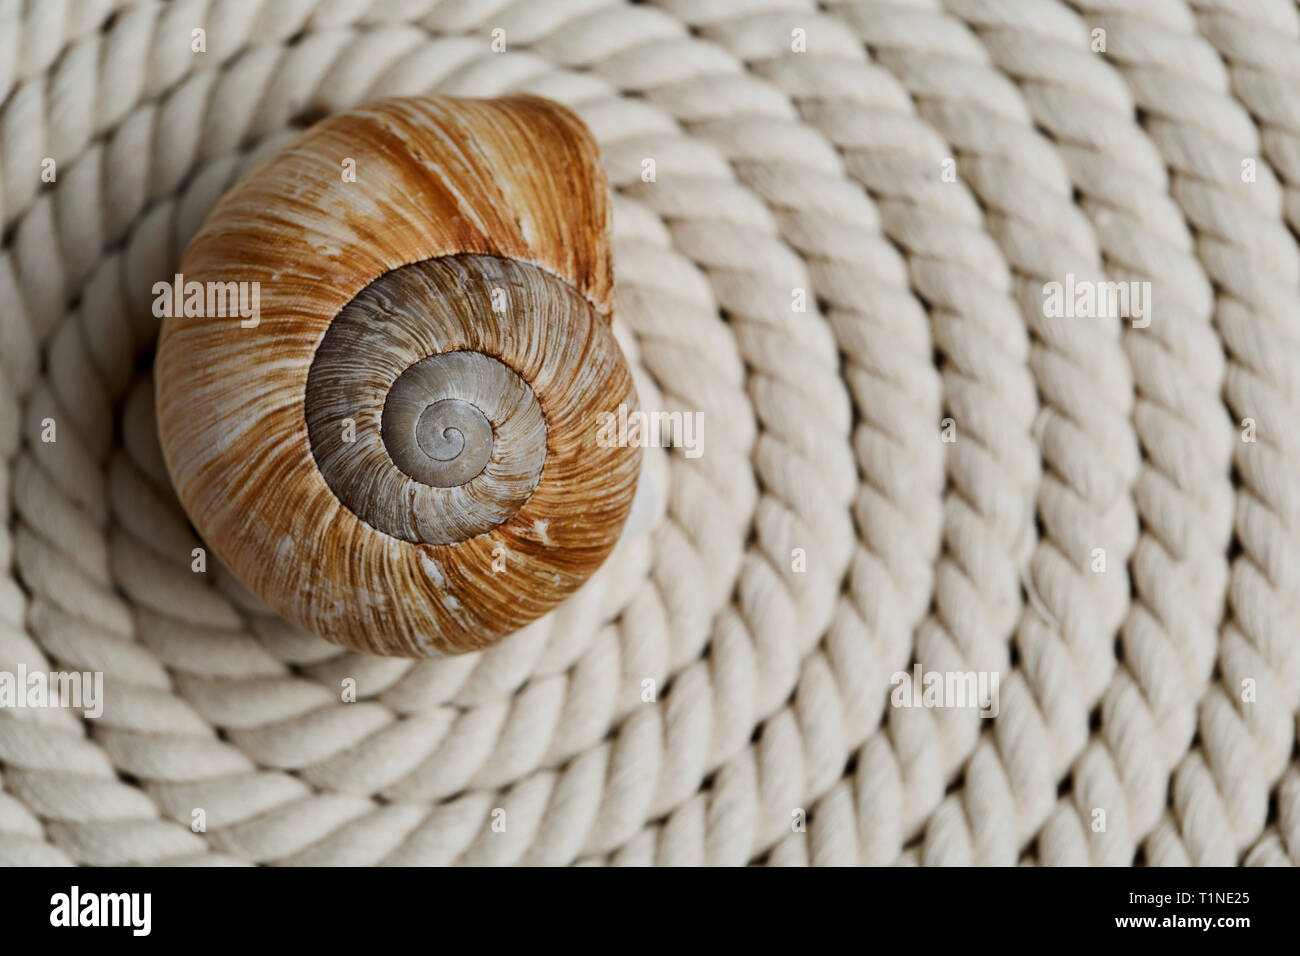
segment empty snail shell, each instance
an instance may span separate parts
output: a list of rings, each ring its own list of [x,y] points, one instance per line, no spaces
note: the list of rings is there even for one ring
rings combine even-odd
[[[569,110],[541,98],[520,96],[497,100],[418,98],[386,100],[325,119],[254,169],[218,203],[183,255],[178,289],[256,290],[257,315],[231,309],[176,309],[163,322],[155,368],[158,427],[164,456],[177,493],[198,532],[233,573],[277,612],[336,643],[381,655],[418,656],[482,649],[546,612],[579,586],[612,550],[633,501],[640,450],[597,441],[599,415],[636,406],[632,379],[612,332],[611,206],[598,152],[589,132]]]

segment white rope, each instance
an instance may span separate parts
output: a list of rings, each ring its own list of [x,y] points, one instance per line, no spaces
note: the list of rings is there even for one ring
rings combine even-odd
[[[972,863],[1295,863],[1300,852],[1300,769],[1291,758],[1300,700],[1297,443],[1290,426],[1300,412],[1300,262],[1290,228],[1300,228],[1300,20],[1294,5],[1077,0],[855,0],[626,4],[613,0],[342,2],[332,0],[0,4],[0,498],[13,508],[0,536],[0,668],[103,671],[105,715],[84,721],[63,710],[0,711],[0,863]],[[646,523],[569,603],[490,651],[443,661],[388,660],[340,650],[279,621],[220,569],[190,571],[195,538],[171,491],[156,443],[147,357],[157,332],[150,295],[225,188],[310,119],[386,94],[498,95],[518,89],[570,104],[597,135],[614,189],[618,327],[644,406],[704,413],[704,455],[650,454]],[[1084,280],[1151,282],[1152,324],[1045,315],[1042,289],[1068,272]],[[911,669],[1001,674],[999,713],[891,706],[892,675]]]

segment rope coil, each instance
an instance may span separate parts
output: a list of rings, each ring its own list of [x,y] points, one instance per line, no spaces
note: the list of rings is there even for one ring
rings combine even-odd
[[[60,709],[0,709],[0,863],[506,864],[1293,863],[1300,861],[1300,646],[1295,641],[1300,574],[1300,253],[1300,14],[1293,3],[920,0],[623,3],[619,0],[377,3],[324,0],[103,0],[0,5],[0,502],[0,669],[103,672],[107,706],[94,721]],[[616,330],[644,407],[702,413],[708,429],[700,458],[648,448],[653,513],[573,599],[497,647],[463,657],[419,662],[343,651],[280,621],[214,563],[193,572],[194,536],[167,481],[153,422],[151,285],[171,275],[204,216],[240,175],[314,119],[384,95],[496,96],[524,90],[564,102],[594,131],[615,193]],[[894,675],[922,672],[1000,674],[998,713],[893,705]],[[1069,275],[1090,284],[1149,283],[1152,320],[1048,316],[1043,288]]]

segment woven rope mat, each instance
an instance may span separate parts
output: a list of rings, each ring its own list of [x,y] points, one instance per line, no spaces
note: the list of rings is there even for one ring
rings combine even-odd
[[[97,721],[63,709],[0,710],[0,863],[1150,863],[1286,863],[1299,861],[1300,536],[1300,17],[1290,0],[885,0],[673,0],[633,5],[610,0],[213,0],[198,2],[0,1],[0,503],[0,669],[103,671],[107,706]],[[597,135],[616,194],[617,325],[646,407],[703,412],[703,456],[654,449],[647,469],[659,506],[573,601],[489,652],[438,662],[391,661],[341,651],[272,617],[217,568],[192,572],[193,535],[162,469],[151,413],[152,283],[170,277],[204,214],[249,165],[318,117],[385,94],[495,95],[523,89],[571,104]],[[1150,283],[1150,322],[1045,315],[1043,285],[1069,276]],[[890,705],[894,673],[999,673],[999,712]]]

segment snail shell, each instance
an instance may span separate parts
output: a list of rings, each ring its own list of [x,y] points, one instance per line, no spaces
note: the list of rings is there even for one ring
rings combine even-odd
[[[217,205],[182,257],[183,283],[256,283],[260,316],[170,316],[163,321],[156,363],[158,425],[164,456],[180,500],[205,541],[240,580],[280,614],[338,644],[380,654],[412,657],[485,648],[544,613],[579,586],[612,550],[632,503],[640,450],[597,441],[599,415],[636,407],[632,380],[610,327],[612,284],[609,193],[594,141],[573,113],[547,100],[523,96],[497,100],[426,98],[386,100],[326,119],[257,167]]]

